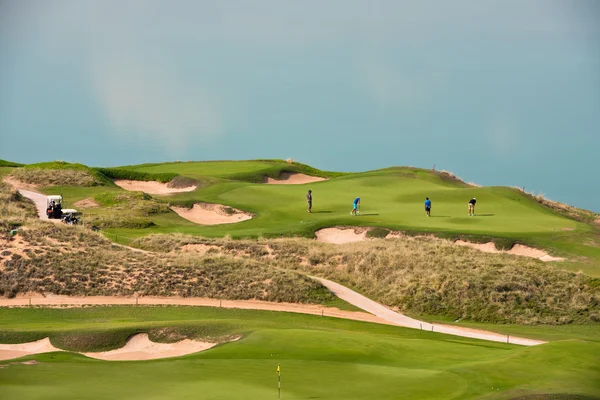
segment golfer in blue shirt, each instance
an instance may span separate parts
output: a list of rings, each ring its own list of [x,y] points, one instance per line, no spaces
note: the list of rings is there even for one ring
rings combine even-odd
[[[424,203],[425,210],[427,217],[430,217],[431,205],[431,201],[427,196],[426,199]]]
[[[351,212],[350,213],[351,215],[355,215],[355,216],[359,213],[360,203],[360,197],[358,197],[354,200],[353,204],[353,208]]]

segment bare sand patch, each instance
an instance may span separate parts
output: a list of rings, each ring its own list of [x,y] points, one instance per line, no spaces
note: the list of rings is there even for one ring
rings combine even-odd
[[[166,195],[185,192],[190,192],[196,189],[197,186],[195,185],[183,188],[170,188],[167,184],[155,181],[145,181],[123,180],[115,180],[114,183],[120,187],[126,190],[131,191],[141,191],[149,194],[153,194]]]
[[[198,224],[207,225],[228,224],[241,222],[252,218],[252,214],[219,204],[203,203],[195,203],[191,209],[173,206],[171,209],[183,218]]]
[[[162,343],[152,342],[146,333],[134,335],[129,339],[124,347],[118,349],[102,352],[87,352],[82,354],[92,358],[111,361],[124,360],[146,360],[182,356],[206,350],[218,344],[187,339],[172,343]]]
[[[544,262],[557,261],[564,261],[564,258],[550,256],[547,252],[527,246],[519,244],[515,244],[510,250],[506,251],[498,250],[493,242],[481,243],[473,243],[461,240],[457,240],[453,244],[469,247],[483,252],[492,253],[500,253],[536,258]]]
[[[96,202],[95,202],[93,198],[86,198],[73,203],[74,206],[78,208],[88,208],[99,207],[100,205]]]
[[[0,360],[5,360],[23,357],[29,355],[36,354],[59,351],[63,351],[53,346],[48,337],[37,341],[17,344],[0,344]]]
[[[221,254],[222,248],[218,246],[214,245],[198,244],[187,244],[182,246],[179,251],[189,253],[194,253],[200,255],[204,255],[213,249],[216,253]]]
[[[317,241],[336,244],[341,244],[364,241],[366,238],[367,229],[355,228],[325,228],[316,232]]]
[[[18,180],[14,178],[9,176],[5,176],[3,179],[3,182],[11,186],[15,189],[23,189],[30,190],[34,191],[38,189],[37,185],[25,183]]]
[[[305,174],[297,173],[288,173],[284,172],[280,174],[279,179],[274,179],[267,176],[264,177],[263,183],[270,184],[304,184],[317,182],[327,180],[326,178],[311,176]]]

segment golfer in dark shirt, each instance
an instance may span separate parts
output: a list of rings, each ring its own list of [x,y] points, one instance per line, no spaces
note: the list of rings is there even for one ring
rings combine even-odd
[[[309,190],[306,196],[307,201],[308,205],[308,210],[307,210],[310,214],[312,211],[312,192],[313,191]]]
[[[468,206],[468,210],[469,216],[475,216],[475,210],[476,198],[473,198],[469,201]]]

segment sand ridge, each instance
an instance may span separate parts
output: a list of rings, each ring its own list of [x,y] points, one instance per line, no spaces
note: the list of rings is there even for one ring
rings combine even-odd
[[[190,192],[195,190],[197,186],[195,185],[183,188],[174,188],[168,187],[168,184],[155,181],[146,181],[124,180],[114,180],[115,184],[124,189],[130,191],[141,191],[150,194],[168,195],[173,194],[185,192]]]
[[[493,242],[481,243],[474,243],[461,240],[458,240],[453,243],[456,245],[468,247],[484,252],[491,253],[495,253],[508,254],[533,258],[536,258],[544,262],[559,261],[563,261],[566,259],[559,257],[554,257],[550,255],[545,251],[520,244],[515,244],[509,251],[498,250]]]
[[[217,343],[204,342],[187,339],[172,343],[162,343],[152,342],[146,333],[142,333],[131,336],[123,348],[101,352],[86,352],[82,354],[92,358],[111,361],[126,360],[147,360],[181,356],[198,352],[214,347]]]
[[[358,242],[362,241],[366,239],[366,234],[368,230],[364,228],[326,228],[318,230],[316,233],[316,240],[322,242],[336,244],[342,244],[349,243]]]
[[[172,206],[171,209],[183,218],[195,223],[203,225],[212,225],[236,223],[251,219],[253,215],[249,213],[230,207],[219,204],[205,203],[195,203],[191,209],[180,207]]]
[[[274,179],[267,176],[264,177],[263,183],[268,184],[304,184],[317,182],[327,180],[326,178],[312,176],[300,173],[292,173],[282,172],[279,177],[279,179]]]
[[[23,357],[29,355],[36,354],[59,351],[63,351],[53,346],[48,338],[44,338],[36,341],[17,344],[0,344],[0,360],[5,360]]]

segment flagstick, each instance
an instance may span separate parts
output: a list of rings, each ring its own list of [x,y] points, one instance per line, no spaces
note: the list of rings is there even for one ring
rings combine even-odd
[[[278,400],[280,400],[281,388],[280,370],[280,368],[279,363],[278,365]]]

